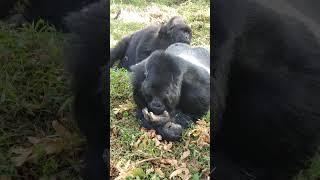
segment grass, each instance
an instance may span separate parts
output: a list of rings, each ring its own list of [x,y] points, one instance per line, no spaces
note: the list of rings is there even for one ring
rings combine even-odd
[[[52,27],[40,21],[20,29],[13,29],[0,22],[0,162],[0,179],[46,179],[50,178],[67,179],[80,179],[79,172],[83,165],[79,160],[83,158],[83,140],[70,117],[70,103],[72,99],[69,89],[68,74],[64,73],[62,48],[65,43],[66,35],[58,32]],[[209,147],[207,143],[210,114],[204,117],[200,124],[195,124],[184,133],[182,142],[172,143],[158,140],[157,136],[151,131],[141,130],[134,114],[135,106],[132,97],[130,83],[130,75],[125,69],[111,69],[111,97],[110,101],[111,127],[111,174],[113,178],[126,179],[169,179],[170,175],[175,175],[196,180],[207,177],[209,172]],[[208,0],[191,1],[179,0],[159,0],[155,1],[147,0],[112,0],[111,5],[111,19],[121,9],[146,14],[148,21],[138,21],[123,19],[111,20],[111,47],[123,37],[154,22],[162,22],[171,15],[178,14],[182,15],[193,28],[193,40],[192,45],[209,47],[210,41],[209,4]],[[311,161],[311,168],[302,171],[294,180],[314,180],[320,178],[320,156],[316,155]]]
[[[210,116],[209,114],[196,124],[193,125],[184,133],[182,142],[169,142],[160,140],[153,130],[149,131],[141,128],[135,116],[135,105],[132,96],[132,92],[130,82],[131,74],[124,69],[111,68],[110,71],[110,93],[111,97],[110,101],[111,127],[111,147],[110,151],[111,173],[112,179],[169,179],[170,176],[182,179],[202,179],[208,177],[209,172],[210,152],[209,136]],[[170,1],[157,1],[119,1],[111,1],[111,25],[110,30],[111,40],[110,45],[113,46],[122,38],[153,23],[159,23],[164,22],[174,15],[179,15],[183,16],[194,31],[192,45],[209,47],[210,41],[210,36],[209,1]],[[113,18],[121,10],[122,12],[117,20]]]
[[[70,109],[71,95],[68,86],[68,75],[64,72],[62,47],[66,43],[64,35],[42,21],[36,23],[30,24],[18,29],[13,29],[2,23],[0,25],[0,105],[0,177],[27,179],[36,179],[48,177],[59,177],[63,179],[78,179],[80,166],[79,159],[81,155],[82,151],[81,145],[83,140],[79,137],[78,132],[70,117]],[[72,139],[76,143],[72,145],[68,145],[68,141]]]

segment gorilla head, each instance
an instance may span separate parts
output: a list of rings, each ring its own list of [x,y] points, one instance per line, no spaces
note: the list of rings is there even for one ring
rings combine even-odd
[[[163,113],[164,111],[171,112],[176,106],[179,102],[182,79],[182,74],[181,70],[176,61],[172,60],[176,58],[169,54],[164,53],[164,51],[157,50],[144,62],[145,70],[144,74],[145,78],[142,82],[141,87],[141,92],[144,97],[144,100],[149,110],[158,115]],[[136,69],[133,65],[132,70]]]
[[[177,16],[176,16],[172,18],[171,18],[166,25],[162,26],[159,32],[159,36],[162,37],[167,37],[169,40],[170,38],[171,43],[178,43],[178,42],[190,44],[192,36],[192,31],[191,29],[181,17]]]

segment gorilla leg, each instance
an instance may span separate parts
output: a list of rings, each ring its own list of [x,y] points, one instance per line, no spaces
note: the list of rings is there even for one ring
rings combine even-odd
[[[74,117],[77,122],[82,133],[86,136],[88,145],[86,170],[85,175],[85,179],[103,179],[107,177],[108,168],[107,163],[103,161],[103,151],[108,148],[107,113],[107,81],[108,77],[107,71],[102,68],[106,63],[107,53],[106,49],[108,46],[109,42],[107,34],[107,19],[108,15],[107,10],[108,8],[106,0],[90,5],[87,9],[76,13],[73,13],[66,18],[66,25],[73,34],[73,36],[66,50],[68,68],[72,75],[72,82],[74,94]]]
[[[110,50],[110,67],[112,67],[116,60],[120,60],[120,61],[124,60],[127,49],[128,46],[131,40],[131,36],[126,36],[126,37],[121,40],[121,41],[117,43],[115,47]]]

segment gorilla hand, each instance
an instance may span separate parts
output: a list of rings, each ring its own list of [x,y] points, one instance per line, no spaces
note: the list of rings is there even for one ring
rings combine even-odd
[[[171,119],[169,113],[166,111],[162,112],[164,113],[159,115],[154,115],[154,113],[152,112],[148,112],[148,110],[149,109],[145,108],[141,110],[143,111],[142,112],[145,119],[151,123],[157,125],[161,125],[166,123],[170,121]]]
[[[175,122],[175,119],[170,117],[169,113],[166,111],[164,111],[164,113],[160,115],[154,115],[153,112],[148,112],[148,110],[147,108],[143,108],[142,111],[144,118],[147,121],[151,124],[153,124],[153,127],[156,127],[157,132],[165,139],[168,140],[175,141],[180,139],[183,131],[183,127],[179,124]]]

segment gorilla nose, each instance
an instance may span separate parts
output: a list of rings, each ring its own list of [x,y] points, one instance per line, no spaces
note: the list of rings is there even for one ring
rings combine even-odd
[[[165,109],[163,105],[161,103],[157,102],[154,102],[150,104],[150,108],[153,113],[157,115],[159,115],[163,113]]]

